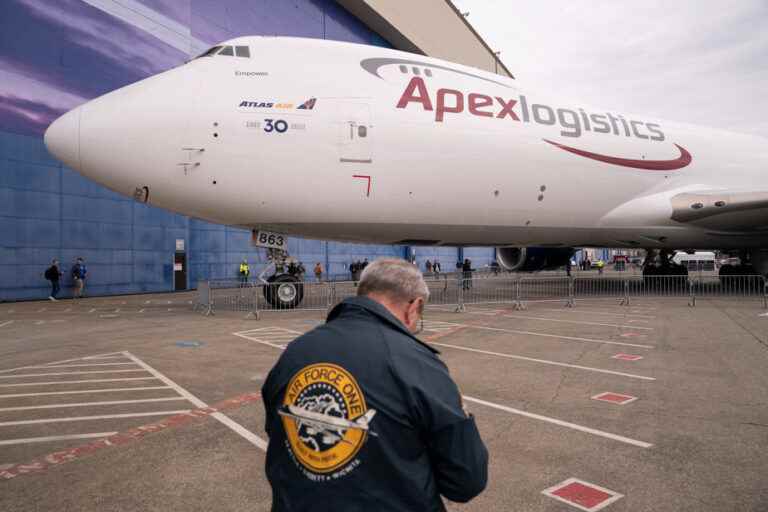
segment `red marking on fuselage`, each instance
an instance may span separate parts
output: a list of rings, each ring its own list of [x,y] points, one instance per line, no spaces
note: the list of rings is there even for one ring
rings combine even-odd
[[[364,179],[368,180],[367,181],[367,188],[366,197],[370,197],[371,189],[371,184],[372,180],[371,176],[367,175],[353,175],[353,178]]]
[[[675,145],[680,152],[680,157],[670,160],[645,160],[629,159],[604,155],[583,150],[564,145],[547,139],[542,139],[547,143],[569,152],[583,157],[602,162],[620,166],[638,169],[657,171],[668,171],[680,169],[689,165],[692,161],[692,155],[684,148],[676,144]]]

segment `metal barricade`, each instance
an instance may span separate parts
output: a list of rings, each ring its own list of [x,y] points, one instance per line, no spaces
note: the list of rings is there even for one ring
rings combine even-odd
[[[455,306],[457,311],[464,311],[466,305],[508,304],[517,309],[526,309],[526,303],[538,301],[563,301],[565,306],[574,307],[580,299],[615,299],[625,306],[637,298],[687,298],[689,306],[694,306],[699,298],[752,298],[761,300],[764,308],[768,309],[768,283],[763,276],[755,275],[732,276],[643,276],[639,275],[611,276],[516,276],[511,274],[475,279],[474,275],[453,274],[425,280],[430,291],[429,306]],[[202,281],[198,282],[198,296],[193,308],[207,315],[220,311],[246,312],[257,318],[263,311],[329,311],[345,299],[357,295],[357,283],[350,281],[246,283],[236,279]]]
[[[614,298],[620,301],[624,302],[628,295],[627,284],[627,279],[622,277],[596,276],[583,276],[579,275],[574,277],[573,288],[573,295],[575,300],[592,298],[609,299]]]
[[[429,290],[430,294],[428,305],[439,306],[458,306],[461,285],[457,283],[456,276],[441,275],[436,277],[433,275],[426,278],[425,281]]]
[[[286,281],[288,282],[276,282],[259,285],[259,292],[255,295],[259,311],[326,311],[333,306],[339,297],[339,290],[345,284],[353,285],[350,283],[298,282]]]
[[[518,301],[526,302],[545,301],[558,301],[565,300],[568,305],[571,294],[570,289],[571,277],[563,276],[565,277],[523,277],[519,279],[520,292],[518,297]]]
[[[684,297],[689,298],[691,295],[693,281],[688,276],[682,275],[674,275],[670,276],[637,276],[628,280],[629,284],[629,293],[632,298],[644,298],[651,297],[655,298],[676,297]]]
[[[518,290],[519,279],[506,277],[477,279],[462,276],[457,282],[458,288],[457,292],[459,309],[463,309],[463,306],[467,304],[497,304],[510,303],[514,302],[519,295]]]
[[[198,296],[193,305],[193,311],[202,310],[205,316],[213,315],[213,306],[212,295],[209,281],[199,281],[197,289]]]
[[[257,314],[258,309],[257,292],[259,287],[258,283],[248,282],[244,282],[237,279],[209,280],[211,312],[214,313],[218,310],[251,313]]]
[[[693,282],[692,305],[695,305],[696,299],[728,298],[750,299],[756,299],[761,301],[764,308],[768,308],[768,284],[764,276],[758,275],[735,275],[731,276],[703,276],[698,278]]]

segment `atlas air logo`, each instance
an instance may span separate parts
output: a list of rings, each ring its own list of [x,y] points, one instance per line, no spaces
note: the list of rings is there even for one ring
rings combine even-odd
[[[286,109],[313,110],[317,100],[316,98],[312,98],[297,106],[296,103],[272,101],[258,101],[242,100],[238,106],[240,108],[254,108],[277,109]]]
[[[516,122],[559,126],[561,135],[565,137],[581,137],[584,132],[593,132],[645,139],[663,142],[666,138],[659,125],[638,120],[627,119],[623,116],[610,113],[589,113],[582,109],[574,110],[562,108],[554,108],[544,104],[530,103],[526,96],[521,95],[516,98],[509,98],[472,92],[468,93],[459,90],[443,88],[438,89],[433,98],[422,77],[413,77],[406,87],[397,104],[397,108],[405,109],[411,105],[420,106],[425,111],[434,112],[435,122],[443,122],[448,115],[467,113],[474,116]]]

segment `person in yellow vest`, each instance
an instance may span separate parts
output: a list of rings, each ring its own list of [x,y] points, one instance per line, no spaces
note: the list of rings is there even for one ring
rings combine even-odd
[[[240,264],[239,271],[240,282],[242,285],[247,284],[250,271],[248,263],[246,259],[243,259],[242,263]]]

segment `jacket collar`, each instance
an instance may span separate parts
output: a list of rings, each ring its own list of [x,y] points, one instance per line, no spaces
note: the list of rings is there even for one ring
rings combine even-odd
[[[364,296],[358,296],[345,299],[341,303],[334,307],[328,315],[326,322],[330,322],[340,316],[345,312],[357,309],[361,309],[377,317],[402,333],[406,335],[419,344],[425,347],[433,353],[439,354],[440,352],[417,338],[414,334],[409,331],[402,322],[389,312],[386,307],[374,300]]]

